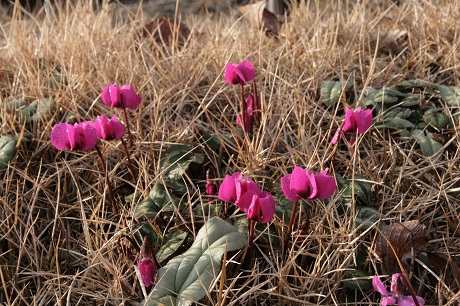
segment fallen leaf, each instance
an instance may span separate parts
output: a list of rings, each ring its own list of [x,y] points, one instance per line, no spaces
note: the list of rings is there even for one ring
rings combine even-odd
[[[266,10],[267,1],[264,0],[251,4],[241,6],[237,7],[240,13],[250,22],[252,27],[257,28],[261,28],[265,30],[268,35],[278,35],[281,26],[281,22],[278,17],[267,9]]]
[[[170,46],[177,42],[177,45],[179,48],[184,46],[191,33],[190,29],[187,26],[180,22],[165,18],[157,18],[148,23],[143,26],[141,37],[145,38],[148,37],[153,37],[157,44],[162,45]]]
[[[427,244],[425,237],[426,226],[420,224],[418,220],[414,220],[412,221],[408,221],[401,223],[396,223],[389,225],[381,232],[376,241],[376,253],[382,258],[385,272],[392,274],[401,272],[398,262],[403,259],[412,257],[412,252],[416,253],[425,249]]]

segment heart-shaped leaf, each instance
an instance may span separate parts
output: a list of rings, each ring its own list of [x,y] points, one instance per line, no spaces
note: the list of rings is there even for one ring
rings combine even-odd
[[[374,102],[384,104],[392,104],[398,101],[400,97],[401,98],[404,98],[406,95],[403,93],[394,88],[393,88],[387,87],[389,88],[383,88],[378,91],[375,95],[374,98]]]
[[[142,216],[149,218],[153,218],[160,212],[172,212],[178,207],[180,203],[180,199],[176,196],[168,191],[162,184],[155,184],[149,194],[148,197],[141,201],[136,208],[134,215],[134,218],[138,218]]]
[[[15,136],[9,135],[5,135],[1,137],[0,138],[0,171],[4,171],[7,167],[8,162],[12,160],[14,158],[16,151],[16,147],[17,139]]]
[[[160,161],[160,167],[163,172],[163,178],[166,184],[174,189],[177,193],[184,193],[187,191],[182,180],[183,173],[184,175],[191,163],[195,163],[199,164],[203,163],[203,156],[192,152],[193,150],[187,146],[179,144],[173,144],[164,152]]]
[[[167,265],[159,269],[156,279],[158,280],[154,289],[147,299],[144,301],[143,305],[158,305],[160,302],[166,305],[176,305],[187,306],[202,299],[219,273],[221,265],[222,257],[225,251],[234,251],[240,249],[246,245],[247,240],[247,236],[241,233],[234,227],[225,221],[217,217],[213,217],[207,221],[199,231],[193,244],[185,253],[170,260]]]
[[[428,157],[432,156],[436,158],[442,153],[441,148],[442,148],[442,144],[437,141],[433,139],[433,134],[428,132],[420,131],[422,130],[415,129],[412,133],[412,138],[420,145],[421,149],[423,155]]]
[[[339,81],[323,81],[320,86],[320,98],[321,102],[329,108],[335,106],[339,101],[343,92],[347,92],[351,89],[352,85],[350,82],[343,83]]]
[[[381,220],[381,216],[380,212],[370,207],[366,206],[359,205],[357,208],[358,213],[357,214],[356,221],[355,221],[357,226],[361,226],[361,230],[366,230],[370,228],[377,222]],[[380,222],[380,228],[383,229],[385,225],[383,222]]]
[[[423,80],[417,79],[415,80],[405,80],[396,85],[398,86],[396,87],[400,87],[407,90],[407,89],[416,88],[425,88],[431,85],[429,82]]]
[[[401,102],[401,106],[408,107],[417,105],[421,104],[421,103],[423,96],[419,94],[408,94]]]
[[[156,258],[160,263],[164,261],[169,257],[175,253],[182,245],[187,237],[188,236],[186,232],[178,230],[176,230],[166,235],[165,238],[166,241],[160,249],[156,254]]]
[[[354,191],[354,195],[359,197],[367,205],[372,205],[372,199],[371,195],[372,183],[366,180],[363,176],[355,175],[354,182],[350,179],[345,179],[339,176],[336,176],[337,186],[338,184],[338,190],[343,190],[342,195],[343,200],[345,205],[349,206],[352,202],[352,194]]]
[[[431,126],[438,130],[442,129],[448,126],[450,122],[449,118],[438,110],[434,109],[429,109],[425,112],[424,116],[424,120]]]
[[[344,278],[342,281],[345,287],[355,290],[362,289],[369,289],[372,285],[370,278],[366,271],[362,269],[358,268],[359,269],[347,270],[344,274]]]
[[[460,87],[438,85],[438,89],[440,93],[442,98],[450,107],[459,108],[460,108]]]
[[[6,108],[7,112],[12,113],[21,118],[25,123],[29,123],[37,121],[43,118],[47,115],[51,114],[55,106],[55,100],[50,98],[44,98],[33,101],[30,105],[24,101],[14,101],[8,102]]]

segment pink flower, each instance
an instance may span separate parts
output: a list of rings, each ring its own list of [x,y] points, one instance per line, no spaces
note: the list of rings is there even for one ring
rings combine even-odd
[[[244,130],[249,133],[251,134],[252,132],[254,122],[253,109],[253,99],[251,94],[246,100],[246,109],[244,115],[244,119],[245,123]],[[237,122],[240,127],[242,127],[242,115],[238,113],[237,118]]]
[[[54,147],[61,150],[66,150],[68,149],[76,151],[79,150],[83,151],[87,151],[91,150],[96,146],[98,138],[96,129],[92,123],[93,122],[85,122],[78,124],[77,122],[73,125],[66,123],[62,123],[54,125],[51,132],[51,141]]]
[[[224,77],[228,84],[235,85],[246,85],[246,83],[254,79],[255,75],[255,70],[252,64],[248,59],[239,64],[228,63],[226,67]]]
[[[362,134],[366,132],[370,127],[373,123],[373,117],[371,109],[362,110],[360,106],[354,111],[347,107],[346,110],[345,121],[343,125],[335,134],[331,142],[332,144],[336,144],[341,140],[342,132],[357,134]],[[354,142],[354,138],[351,139],[352,143]]]
[[[141,253],[142,259],[138,262],[138,266],[144,286],[147,287],[153,286],[157,269],[158,268],[154,256],[152,247],[149,240],[146,235],[144,238],[143,244],[141,248]]]
[[[104,89],[102,93],[101,97],[104,103],[105,104],[112,107],[123,108],[135,109],[142,103],[142,98],[138,95],[136,93],[133,86],[129,85],[123,85],[120,89],[120,87],[114,84],[108,84]]]
[[[241,196],[239,202],[238,207],[247,214],[248,218],[257,222],[266,223],[270,222],[273,218],[275,211],[275,203],[272,195],[265,191],[259,192],[253,190],[249,190]]]
[[[336,188],[336,182],[334,176],[327,176],[328,168],[322,172],[314,175],[310,170],[305,170],[301,167],[295,166],[293,172],[281,178],[281,187],[286,198],[292,201],[297,201],[301,199],[312,199],[316,198],[325,199],[330,197],[334,192]]]
[[[110,120],[103,115],[97,117],[96,121],[94,122],[94,126],[97,131],[97,136],[99,139],[110,140],[118,140],[124,136],[124,127],[117,119],[117,118],[114,114]]]
[[[383,296],[381,303],[382,306],[397,304],[399,306],[412,306],[416,305],[414,300],[412,296],[406,296],[402,295],[402,275],[398,273],[392,275],[391,289],[390,287],[391,292],[388,292],[386,288],[382,282],[376,274],[373,278],[372,282],[374,289],[378,292]],[[425,303],[424,299],[418,296],[416,298],[419,304],[423,306]]]
[[[226,176],[221,185],[218,192],[218,198],[223,201],[229,202],[233,202],[238,205],[240,198],[243,194],[249,190],[254,190],[252,191],[260,192],[260,191],[256,183],[249,181],[247,177],[245,181],[242,180],[242,176],[240,172],[235,172],[232,176],[226,175]]]

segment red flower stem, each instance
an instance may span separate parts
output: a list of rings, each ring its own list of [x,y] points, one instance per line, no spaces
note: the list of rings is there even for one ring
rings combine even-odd
[[[127,157],[128,164],[128,168],[129,168],[134,181],[134,183],[136,186],[138,182],[138,178],[135,172],[132,164],[131,161],[130,155],[126,144],[123,138],[121,138],[122,143],[125,153]]]
[[[107,185],[109,193],[109,199],[113,207],[113,211],[115,215],[118,215],[118,211],[114,198],[112,187],[110,181],[108,177],[108,174],[104,159],[100,150],[98,146],[96,144],[96,148],[95,146],[98,155],[101,161],[102,165],[102,166],[106,180]]]
[[[420,305],[416,297],[416,294],[407,276],[406,275],[405,271],[401,271],[403,272],[402,274],[401,272],[402,278],[412,297],[416,306],[420,306]]]
[[[241,84],[241,126],[244,133],[246,132],[245,127],[245,119],[246,105],[244,97],[244,85]]]
[[[288,242],[289,242],[293,227],[294,221],[296,214],[297,207],[298,205],[298,201],[295,201],[293,205],[293,208],[291,214],[290,220],[284,242],[283,249],[283,258],[285,254],[285,250],[287,249]]]
[[[333,169],[333,163],[334,163],[337,150],[340,140],[339,142],[338,140],[334,146],[334,149],[332,153],[331,161],[331,165],[330,168]],[[341,136],[342,130],[344,123],[345,122],[342,122],[339,128],[338,133],[340,139],[341,141]]]
[[[134,147],[132,137],[130,130],[130,127],[128,119],[127,112],[125,107],[123,107],[123,111],[124,117],[126,123],[128,134],[129,143],[132,150],[134,150]]]
[[[260,124],[261,108],[259,104],[260,101],[259,100],[256,83],[254,78],[253,85],[253,110],[256,121],[259,126]]]
[[[252,249],[253,245],[254,234],[254,230],[255,222],[253,220],[249,219],[248,220],[249,239],[249,249]]]

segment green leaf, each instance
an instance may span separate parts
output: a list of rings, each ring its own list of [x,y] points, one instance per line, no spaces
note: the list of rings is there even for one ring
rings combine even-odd
[[[159,269],[156,279],[158,280],[154,289],[145,301],[143,305],[156,305],[161,301],[169,300],[165,305],[176,305],[187,306],[202,299],[219,273],[221,265],[222,257],[225,251],[234,251],[240,249],[246,245],[247,241],[247,236],[238,232],[236,228],[218,217],[214,217],[207,221],[204,226],[200,229],[192,246],[185,253],[170,260],[167,265]]]
[[[337,184],[339,190],[343,190],[342,195],[345,205],[349,206],[352,202],[352,193],[354,189],[354,195],[360,198],[364,203],[368,205],[372,205],[372,199],[371,195],[372,183],[367,181],[364,177],[359,175],[355,175],[354,182],[350,179],[345,179],[339,176],[336,177]]]
[[[320,86],[320,98],[321,102],[329,108],[335,106],[340,100],[342,93],[342,88],[346,92],[350,90],[353,84],[347,81],[344,85],[341,81],[323,81]]]
[[[374,98],[374,102],[384,104],[391,104],[396,102],[400,99],[398,98],[403,98],[407,95],[403,93],[394,88],[388,87],[387,88],[383,88],[378,91],[375,95]]]
[[[409,118],[412,112],[410,109],[408,109],[400,107],[396,107],[386,112],[385,117],[386,118],[398,118],[405,119]]]
[[[166,242],[160,249],[156,254],[156,258],[158,262],[162,262],[175,253],[182,245],[187,237],[188,236],[186,232],[178,230],[176,230],[166,235],[165,238]]]
[[[191,149],[187,146],[179,144],[173,144],[164,152],[160,161],[160,167],[163,172],[163,177],[166,184],[171,187],[176,191],[180,193],[184,193],[187,191],[182,180],[183,173],[184,175],[191,163],[195,163],[199,164],[203,163],[203,156],[198,154],[193,153]]]
[[[7,167],[8,162],[12,160],[15,156],[16,150],[17,137],[10,135],[5,135],[1,137],[0,138],[0,172],[5,170]]]
[[[448,126],[450,122],[449,118],[438,110],[434,109],[429,109],[425,112],[424,116],[424,120],[431,126],[438,130],[442,129]]]
[[[141,222],[143,223],[138,223],[133,226],[133,233],[134,237],[139,245],[142,245],[145,236],[147,236],[152,244],[153,245],[157,244],[158,238],[158,237],[155,231],[150,223],[146,222]]]
[[[385,119],[384,124],[384,126],[388,128],[401,129],[409,129],[414,127],[415,125],[411,122],[405,119],[400,118],[396,117],[398,118],[393,118]]]
[[[279,199],[278,203],[275,207],[275,215],[286,223],[288,223],[289,222],[293,207],[293,202],[287,199],[283,194],[278,197]]]
[[[155,184],[149,194],[148,197],[141,201],[136,208],[134,215],[136,219],[142,216],[149,218],[154,218],[158,213],[163,212],[172,212],[178,207],[180,203],[180,199],[172,193],[168,192],[164,185],[160,184]]]
[[[405,80],[396,85],[398,86],[396,87],[400,87],[407,90],[407,89],[416,88],[425,88],[431,85],[432,84],[428,82],[423,80],[417,79],[415,80]]]
[[[428,157],[432,156],[436,158],[440,156],[442,152],[442,150],[441,152],[442,144],[436,141],[432,138],[433,134],[416,129],[416,130],[412,131],[412,136],[416,142],[420,145],[421,149],[423,155]]]
[[[358,207],[357,205],[357,211],[358,211],[356,219],[356,225],[362,227],[359,227],[363,230],[366,230],[370,228],[377,222],[381,220],[381,216],[380,212],[370,207],[366,206],[359,205]],[[380,226],[384,226],[385,224],[381,222],[379,227],[380,229]]]
[[[459,108],[460,108],[460,87],[438,85],[438,89],[440,92],[442,98],[450,107]]]
[[[47,115],[51,114],[55,106],[55,102],[54,99],[48,98],[44,98],[33,101],[30,105],[24,101],[14,101],[8,102],[6,108],[7,112],[11,113],[15,113],[15,115],[23,120],[23,122],[28,123],[34,122],[39,120],[43,118]]]
[[[347,270],[344,274],[344,278],[342,281],[345,287],[347,287],[354,290],[361,289],[365,290],[368,289],[372,287],[372,283],[370,278],[366,271],[362,269],[358,268],[359,269]]]
[[[418,105],[421,103],[422,99],[423,96],[419,94],[408,94],[401,102],[401,106],[408,107]]]
[[[211,148],[216,151],[220,150],[221,146],[221,142],[217,135],[209,133],[205,131],[203,133],[203,139],[206,144]]]

